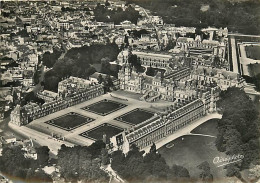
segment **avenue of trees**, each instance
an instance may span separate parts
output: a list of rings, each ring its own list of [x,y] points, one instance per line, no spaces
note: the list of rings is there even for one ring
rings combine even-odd
[[[128,3],[134,3],[139,5],[152,11],[156,15],[162,16],[165,23],[171,23],[177,26],[191,26],[199,28],[208,26],[223,27],[221,28],[227,27],[230,31],[243,33],[248,34],[260,34],[260,26],[259,22],[260,12],[260,1],[258,0],[239,1],[221,0],[180,0],[141,0],[127,0]],[[210,7],[208,9],[202,10],[202,6],[208,6]]]
[[[24,154],[25,152],[23,151],[21,146],[13,146],[11,147],[3,146],[2,156],[0,156],[0,171],[5,175],[19,179],[27,182],[31,181],[36,182],[52,182],[52,181],[51,177],[44,172],[41,168],[45,167],[48,163],[49,157],[49,148],[45,146],[40,147],[35,149],[38,155],[38,156],[37,160],[32,159],[28,158],[25,158]]]
[[[122,8],[118,8],[115,10],[109,10],[106,6],[100,5],[99,2],[97,6],[94,10],[95,19],[96,21],[105,22],[114,22],[114,24],[121,24],[119,23],[126,20],[130,21],[135,24],[137,23],[138,18],[140,18],[139,12],[135,10],[132,6],[128,6],[124,12]]]
[[[220,93],[220,99],[217,104],[218,107],[223,114],[222,119],[218,121],[218,129],[219,133],[216,140],[216,146],[218,150],[225,153],[230,156],[239,154],[244,156],[243,160],[237,163],[234,163],[226,166],[227,172],[227,176],[236,176],[239,178],[241,177],[240,172],[241,170],[248,169],[250,165],[254,165],[259,164],[260,145],[259,140],[260,139],[259,112],[255,105],[249,98],[244,91],[239,89],[240,88],[232,87]]]
[[[91,65],[96,64],[101,64],[101,58],[107,58],[112,61],[116,59],[119,52],[118,46],[114,43],[110,44],[104,45],[98,45],[84,46],[80,48],[75,48],[68,50],[64,58],[56,61],[53,66],[52,69],[45,74],[45,80],[44,84],[45,89],[52,91],[57,92],[58,88],[58,83],[63,79],[67,77],[72,76],[83,78],[87,78],[97,70]]]
[[[126,156],[120,150],[113,152],[111,166],[121,177],[129,182],[164,182],[168,181],[175,182],[182,182],[190,177],[188,170],[182,166],[174,165],[170,168],[166,163],[165,159],[157,152],[155,144],[153,144],[150,150],[150,152],[143,156],[144,152],[140,152],[138,148],[134,144],[131,149]]]

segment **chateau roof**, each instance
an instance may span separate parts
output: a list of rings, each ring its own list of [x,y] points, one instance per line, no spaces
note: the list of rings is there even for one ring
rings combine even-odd
[[[214,68],[210,68],[199,66],[198,68],[194,69],[194,73],[200,75],[206,75],[214,77],[215,76],[219,74],[220,74],[220,77],[222,77],[226,79],[228,79],[228,78],[232,80],[238,80],[240,79],[240,75],[236,73],[232,72],[219,69]]]

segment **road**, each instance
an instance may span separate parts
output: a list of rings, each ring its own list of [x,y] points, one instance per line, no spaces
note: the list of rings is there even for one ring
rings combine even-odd
[[[233,36],[230,37],[231,43],[232,58],[233,68],[233,72],[238,73],[239,73],[239,67],[238,69],[239,65],[238,67],[237,53],[236,46],[237,46],[236,44],[235,37]]]
[[[5,119],[0,121],[0,137],[2,136],[7,137],[14,136],[18,139],[20,139],[25,140],[26,138],[26,136],[22,135],[19,133],[18,133],[9,127],[8,124],[10,120],[10,117],[6,118]]]
[[[58,151],[59,150],[61,145],[64,144],[67,146],[73,146],[75,145],[67,142],[66,142],[51,138],[49,135],[33,130],[28,128],[29,127],[23,126],[20,127],[14,124],[10,123],[9,123],[8,126],[15,131],[20,132],[27,136],[29,138],[36,142],[42,146],[48,146],[50,150],[50,152],[54,154],[55,155],[57,155]]]
[[[248,37],[256,37],[260,38],[260,35],[245,35],[237,33],[228,33],[228,36],[235,36]]]

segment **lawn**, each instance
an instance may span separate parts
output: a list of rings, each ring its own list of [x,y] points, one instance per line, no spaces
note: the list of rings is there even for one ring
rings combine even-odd
[[[90,105],[83,108],[83,110],[89,111],[97,114],[100,115],[104,116],[116,111],[127,106],[127,105],[114,101],[105,99],[103,100],[102,100],[96,103]]]
[[[136,109],[135,109],[131,111],[116,118],[114,119],[116,120],[132,124],[136,125],[143,122],[144,121],[151,118],[154,114],[153,112],[148,111],[138,108]]]
[[[89,117],[83,116],[79,114],[71,112],[71,113],[66,114],[62,116],[46,122],[48,124],[62,129],[68,131],[70,131],[79,127],[86,124],[91,122],[95,120]]]
[[[245,48],[246,52],[246,56],[249,58],[256,60],[260,60],[260,46],[256,46],[250,45],[252,46],[246,46]]]
[[[120,128],[106,123],[101,125],[100,125],[95,128],[92,129],[84,132],[80,134],[82,136],[87,138],[89,137],[96,140],[101,140],[103,139],[103,135],[106,134],[106,139],[108,140],[113,136],[123,131],[124,130]]]

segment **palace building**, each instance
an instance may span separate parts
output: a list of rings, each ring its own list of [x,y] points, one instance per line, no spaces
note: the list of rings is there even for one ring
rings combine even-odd
[[[159,53],[144,51],[132,50],[134,51],[129,50],[125,50],[120,52],[117,58],[119,64],[123,64],[128,59],[131,54],[136,55],[138,60],[140,60],[142,66],[149,66],[159,68],[164,68],[169,67],[171,61],[173,60],[174,56],[175,55],[165,52],[157,52]]]
[[[229,71],[213,68],[209,68],[201,66],[197,66],[196,68],[195,66],[191,73],[191,79],[199,81],[198,82],[199,87],[201,85],[213,83],[213,82],[217,84],[221,89],[221,90],[225,90],[229,87],[236,86],[234,87],[244,88],[245,81],[240,74]]]
[[[99,96],[104,94],[104,89],[102,84],[95,83],[91,82],[91,83],[80,78],[75,78],[82,81],[83,83],[76,85],[79,87],[76,89],[74,88],[76,87],[73,82],[69,82],[71,78],[65,80],[61,81],[61,85],[59,82],[59,85],[62,90],[59,90],[60,94],[61,97],[47,103],[42,104],[44,105],[39,105],[35,103],[28,103],[27,105],[23,106],[17,105],[13,111],[12,111],[10,116],[11,120],[11,122],[19,126],[25,125],[36,119],[40,118],[53,113],[69,107]],[[68,87],[69,83],[73,86],[75,86],[71,88],[67,87],[65,91],[64,87],[66,85]],[[89,83],[89,85],[82,85],[85,83]]]
[[[219,87],[209,88],[210,91],[203,91],[201,90],[191,97],[180,102],[175,102],[172,106],[168,108],[163,112],[156,114],[151,118],[139,124],[129,128],[118,134],[114,136],[110,139],[111,144],[110,144],[114,151],[118,150],[122,150],[126,154],[128,152],[132,144],[135,144],[141,150],[147,146],[151,146],[154,142],[158,141],[167,136],[173,133],[179,129],[184,127],[192,122],[197,119],[209,113],[216,111],[216,102],[218,99],[219,91]]]
[[[142,73],[138,73],[134,67],[132,68],[130,63],[129,63],[127,59],[123,64],[118,74],[118,78],[120,85],[120,89],[136,93],[143,94],[143,96],[139,99],[149,102],[153,102],[159,99],[170,101],[174,101],[174,88],[176,88],[178,84],[181,80],[185,80],[189,78],[190,76],[190,69],[188,68],[183,68],[172,73],[170,73],[164,76],[161,72],[158,72],[154,77],[146,75],[147,74]]]
[[[174,101],[173,100],[173,90],[175,86],[174,83],[167,80],[163,80],[162,75],[159,71],[155,77],[149,76],[139,73],[136,72],[135,68],[132,69],[130,65],[127,61],[122,67],[118,74],[118,78],[120,82],[120,89],[136,93],[144,94],[142,98],[141,99],[151,102],[152,102],[160,98],[166,100]]]

